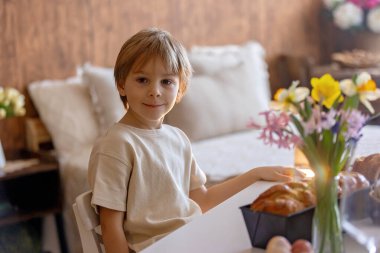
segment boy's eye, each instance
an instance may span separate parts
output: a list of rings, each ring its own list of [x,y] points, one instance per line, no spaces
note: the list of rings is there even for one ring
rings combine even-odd
[[[161,81],[163,83],[161,84],[168,85],[174,84],[174,81],[169,79],[165,79]]]
[[[139,77],[141,78],[137,78],[136,81],[139,83],[143,83],[143,84],[148,82],[148,79],[143,77]]]

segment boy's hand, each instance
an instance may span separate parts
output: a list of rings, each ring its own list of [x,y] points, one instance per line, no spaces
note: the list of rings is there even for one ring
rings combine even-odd
[[[259,167],[254,169],[255,173],[258,178],[262,180],[273,181],[289,181],[297,179],[304,179],[306,176],[306,174],[297,169],[293,167],[274,166],[268,167]]]

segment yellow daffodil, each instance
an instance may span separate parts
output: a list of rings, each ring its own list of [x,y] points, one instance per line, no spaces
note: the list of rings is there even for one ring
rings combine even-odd
[[[274,107],[289,109],[291,109],[292,105],[292,104],[301,102],[302,101],[308,96],[310,92],[308,88],[304,87],[296,87],[299,85],[299,81],[293,81],[290,87],[287,89],[282,88],[278,90],[277,91],[274,96],[274,98],[275,102],[271,105]]]
[[[323,105],[329,109],[330,109],[336,100],[339,99],[339,102],[342,102],[343,100],[341,93],[339,82],[334,79],[330,74],[326,74],[319,78],[315,78],[315,77],[311,79],[311,84],[313,88],[311,94],[312,98],[316,101],[318,102],[322,102]]]
[[[363,72],[356,77],[355,82],[351,79],[345,79],[340,82],[340,86],[343,93],[347,96],[353,96],[358,94],[360,102],[372,113],[374,113],[374,110],[372,106],[369,101],[377,100],[380,96],[380,89],[376,88],[376,83],[372,79],[369,73]]]

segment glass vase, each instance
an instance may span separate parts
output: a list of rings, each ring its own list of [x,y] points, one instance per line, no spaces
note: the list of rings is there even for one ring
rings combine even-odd
[[[343,244],[342,230],[337,194],[338,194],[337,181],[335,177],[328,173],[325,174],[321,173],[316,173],[314,180],[316,189],[317,202],[313,218],[312,239],[313,248],[315,253],[340,253],[344,251]],[[330,171],[329,169],[324,171]]]
[[[372,181],[370,187],[359,189],[354,191],[348,187],[343,188],[343,192],[340,205],[342,218],[342,226],[346,233],[357,242],[367,248],[368,252],[373,253],[380,253],[380,166],[372,166],[368,163],[365,167],[371,170],[371,172],[375,172],[374,177],[369,177]],[[374,160],[370,160],[372,164],[375,164]],[[350,166],[348,170],[352,170],[352,166]]]

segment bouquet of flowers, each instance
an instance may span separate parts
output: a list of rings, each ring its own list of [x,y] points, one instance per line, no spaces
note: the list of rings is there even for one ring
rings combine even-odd
[[[25,103],[25,99],[23,95],[16,89],[12,88],[4,88],[0,86],[0,120],[4,118],[16,116],[24,116],[26,111],[24,107]],[[0,175],[5,165],[5,158],[1,142],[1,139],[0,141]]]
[[[340,81],[335,80],[330,74],[326,74],[319,78],[311,78],[312,91],[305,87],[298,87],[299,81],[294,81],[288,89],[280,89],[275,94],[275,108],[261,113],[265,116],[266,124],[262,129],[260,137],[266,144],[276,145],[281,148],[290,148],[296,146],[303,152],[315,174],[314,181],[317,198],[317,205],[315,210],[313,228],[313,242],[316,252],[342,252],[342,244],[341,228],[337,203],[337,187],[336,176],[346,165],[361,135],[361,129],[370,118],[357,109],[360,102],[368,109],[370,113],[375,113],[370,101],[380,98],[380,92],[370,74],[365,72],[354,76],[353,78]]]
[[[334,23],[340,28],[344,30],[354,28],[363,28],[367,27],[371,31],[376,33],[380,33],[380,0],[323,0],[325,6],[331,13],[333,17]]]
[[[4,88],[0,86],[0,119],[16,116],[21,116],[25,115],[25,111],[26,112],[24,107],[25,103],[25,99],[23,95],[16,89],[12,88]]]

